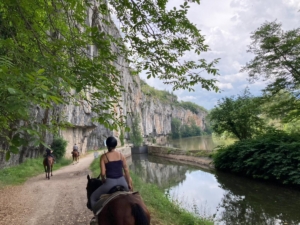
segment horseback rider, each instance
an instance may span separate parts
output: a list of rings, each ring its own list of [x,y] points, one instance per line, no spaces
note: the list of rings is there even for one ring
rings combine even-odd
[[[124,187],[125,191],[133,191],[132,184],[132,180],[130,176],[129,171],[125,157],[120,153],[116,151],[117,141],[113,136],[107,138],[106,145],[108,149],[108,153],[103,154],[100,159],[101,179],[103,183],[98,189],[93,192],[90,198],[92,208],[94,207],[100,197],[100,195],[108,193],[113,187],[118,185]]]
[[[73,147],[73,152],[71,153],[76,152],[78,152],[78,156],[80,156],[79,150],[78,149],[78,145],[77,147],[76,142]]]
[[[49,148],[46,149],[46,154],[43,156],[48,157],[49,156],[53,158],[55,164],[55,158],[53,154],[52,155],[53,152],[54,151]]]

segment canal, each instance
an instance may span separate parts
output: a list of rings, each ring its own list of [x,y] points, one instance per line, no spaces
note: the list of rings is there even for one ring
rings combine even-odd
[[[215,224],[238,225],[245,224],[253,224],[258,225],[263,224],[270,225],[285,224],[289,225],[300,224],[300,192],[295,190],[272,184],[265,183],[225,173],[200,169],[164,159],[148,155],[137,154],[132,156],[130,160],[130,169],[146,182],[154,183],[164,190],[167,197],[172,201],[176,202],[184,208],[196,215],[210,219],[215,221]]]

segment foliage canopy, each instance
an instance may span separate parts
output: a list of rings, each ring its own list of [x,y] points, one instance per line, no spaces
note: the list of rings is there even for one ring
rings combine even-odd
[[[268,115],[274,118],[280,118],[285,122],[298,120],[300,115],[300,107],[299,98],[300,94],[299,90],[300,78],[300,28],[286,31],[282,30],[280,23],[274,21],[265,23],[255,31],[251,35],[252,42],[248,48],[248,52],[253,53],[255,57],[243,67],[242,71],[248,72],[249,74],[250,81],[255,81],[261,79],[269,81],[268,85],[265,89],[263,99],[265,105],[264,109]]]
[[[214,156],[214,164],[217,169],[249,176],[260,179],[271,180],[286,184],[293,184],[300,185],[300,171],[299,167],[300,159],[300,139],[298,134],[288,134],[282,131],[274,131],[256,137],[252,139],[249,139],[236,142],[232,145],[220,148]]]
[[[182,61],[183,56],[189,52],[197,55],[208,50],[208,46],[204,44],[204,38],[200,33],[199,29],[186,18],[190,3],[185,2],[177,9],[166,10],[167,0],[124,1],[114,0],[102,1],[54,0],[50,1],[38,0],[24,0],[20,1],[2,0],[0,4],[0,84],[0,138],[8,144],[6,148],[8,158],[11,150],[15,153],[24,142],[25,134],[33,138],[37,146],[41,141],[45,130],[52,131],[65,125],[63,119],[50,113],[55,105],[64,104],[90,105],[96,116],[95,120],[113,130],[125,125],[123,115],[119,115],[113,110],[115,106],[120,107],[119,100],[123,91],[121,83],[121,73],[116,67],[119,57],[125,58],[128,62],[136,65],[135,71],[146,70],[149,77],[157,77],[172,85],[175,90],[181,88],[191,90],[193,85],[200,83],[203,88],[210,90],[218,90],[214,84],[216,79],[206,79],[200,76],[200,71],[205,71],[210,74],[217,75],[215,65],[218,61],[206,62],[203,58],[197,61]],[[122,24],[122,30],[124,37],[114,35],[109,28],[113,27],[110,17],[112,12]],[[45,116],[41,121],[34,121],[31,109],[37,106],[46,111]],[[126,47],[123,43],[128,43],[130,47]],[[200,3],[199,0],[193,0],[192,2]],[[91,23],[87,18],[92,18]]]
[[[233,134],[240,140],[252,138],[255,135],[260,133],[264,130],[265,126],[264,120],[261,117],[261,108],[258,103],[258,99],[251,96],[250,92],[246,89],[243,94],[236,97],[226,97],[219,101],[217,107],[211,110],[209,117],[213,131],[219,135],[226,131]]]
[[[197,123],[193,120],[189,121],[189,123],[187,124],[181,124],[181,120],[177,118],[172,118],[171,123],[171,129],[172,133],[171,134],[173,139],[183,138],[188,137],[199,136],[203,134],[206,134],[206,132],[202,131],[200,127],[195,124]]]
[[[291,90],[298,89],[300,82],[300,28],[287,31],[283,31],[281,28],[281,24],[275,21],[273,22],[266,22],[251,35],[252,42],[247,51],[254,54],[255,56],[241,71],[247,71],[251,80],[253,81],[262,78],[271,82],[267,89],[274,92],[284,89]]]

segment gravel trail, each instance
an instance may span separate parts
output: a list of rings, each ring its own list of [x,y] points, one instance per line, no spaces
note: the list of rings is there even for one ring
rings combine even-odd
[[[78,164],[67,166],[53,172],[53,175],[50,180],[46,180],[45,173],[28,180],[22,186],[7,187],[3,189],[0,189],[0,225],[70,225],[89,224],[90,219],[93,217],[92,212],[87,209],[86,204],[87,200],[86,193],[87,176],[90,172],[88,167],[94,158],[92,153],[81,158]],[[43,171],[43,167],[41,164],[41,171]]]

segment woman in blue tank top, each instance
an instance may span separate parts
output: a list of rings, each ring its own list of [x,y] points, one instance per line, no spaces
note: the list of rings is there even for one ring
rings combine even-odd
[[[100,159],[100,167],[101,173],[100,173],[103,184],[95,191],[93,193],[90,198],[91,202],[91,207],[93,207],[99,199],[102,194],[106,194],[109,190],[115,186],[120,185],[125,187],[126,191],[132,191],[132,181],[129,174],[129,171],[125,157],[120,153],[116,151],[117,141],[113,136],[107,138],[106,143],[109,152],[103,154]]]

